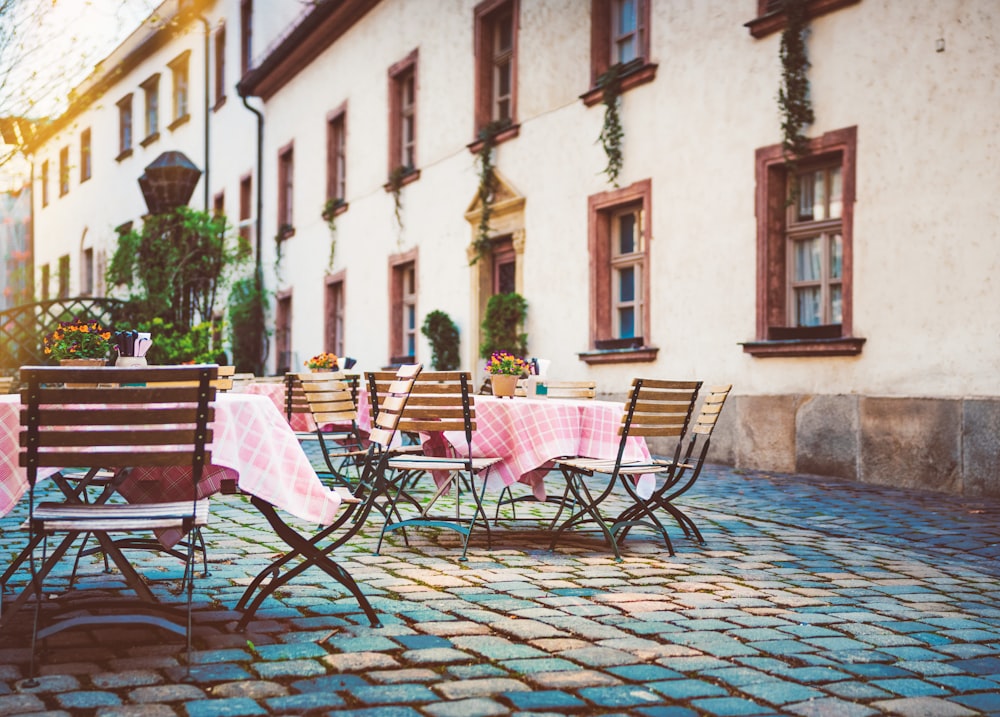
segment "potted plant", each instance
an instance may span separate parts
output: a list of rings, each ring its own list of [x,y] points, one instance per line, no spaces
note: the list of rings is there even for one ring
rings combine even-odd
[[[427,315],[421,329],[430,342],[432,350],[432,366],[439,371],[459,369],[459,331],[447,313],[439,310],[433,310]]]
[[[43,338],[43,353],[64,365],[105,365],[111,344],[111,332],[95,320],[84,320],[77,318],[70,321],[62,322],[50,333]]]
[[[487,361],[486,368],[491,377],[491,384],[494,397],[514,397],[517,379],[528,375],[528,364],[524,359],[506,352],[494,352]]]
[[[304,363],[312,372],[326,372],[339,370],[338,357],[332,353],[324,352],[307,359]]]

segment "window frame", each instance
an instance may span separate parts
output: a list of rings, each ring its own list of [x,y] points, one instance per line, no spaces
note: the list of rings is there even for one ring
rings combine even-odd
[[[614,11],[619,0],[591,0],[590,88],[580,96],[586,106],[592,106],[603,101],[603,88],[599,86],[600,79],[617,62],[612,62]],[[623,71],[619,79],[620,92],[624,93],[634,88],[653,81],[656,75],[657,64],[651,61],[651,0],[634,0],[638,3],[637,16],[637,26],[640,33],[637,58],[623,65]]]
[[[589,325],[589,350],[577,355],[587,364],[653,361],[659,349],[651,345],[651,250],[653,241],[652,232],[652,179],[644,179],[622,188],[605,191],[588,197],[588,250],[591,257],[589,283],[590,306]],[[641,267],[638,274],[640,315],[635,338],[623,339],[616,336],[614,317],[613,281],[614,277],[612,241],[615,235],[613,229],[614,219],[627,211],[638,209],[640,213],[640,251],[629,256],[628,263]]]
[[[240,50],[241,76],[246,75],[252,66],[252,32],[253,0],[241,0],[240,5]]]
[[[401,166],[404,171],[404,184],[415,179],[412,175],[417,171],[418,103],[419,94],[418,69],[419,51],[415,49],[402,60],[391,66],[388,71],[389,85],[389,138],[388,173],[390,177]],[[412,80],[413,99],[411,103],[405,102],[407,80]],[[412,118],[412,136],[407,140],[404,136],[407,115]],[[404,156],[409,148],[409,157]]]
[[[50,168],[49,159],[42,160],[40,171],[40,198],[42,208],[49,206],[49,180]]]
[[[287,372],[296,369],[292,348],[292,325],[293,297],[291,289],[275,292],[275,326],[274,330],[275,342],[275,368],[277,373],[282,375]],[[287,360],[287,366],[281,364],[283,358]]]
[[[80,182],[81,184],[89,180],[92,176],[92,135],[91,130],[89,127],[81,131],[80,140]]]
[[[509,53],[510,76],[509,123],[512,128],[518,126],[518,52],[520,0],[484,0],[474,8],[474,52],[475,56],[474,119],[474,136],[478,138],[480,133],[491,123],[503,119],[496,116],[498,94],[496,73],[498,54],[496,36],[500,20],[509,15],[511,19],[511,47]],[[504,130],[506,139],[511,136],[509,130]]]
[[[345,304],[346,296],[346,270],[342,269],[326,277],[324,297],[325,306],[324,317],[324,350],[338,356],[344,356],[346,343],[344,331],[346,316]]]
[[[144,91],[144,126],[145,134],[140,143],[144,148],[159,138],[159,83],[160,73],[156,73],[139,85]]]
[[[410,251],[390,256],[389,261],[389,334],[390,364],[411,363],[416,361],[419,338],[419,322],[415,321],[414,327],[410,328],[404,326],[405,308],[412,305],[416,316],[419,293],[418,250],[415,248]],[[413,339],[413,354],[405,353],[406,348],[406,339],[410,334]],[[412,292],[408,292],[405,285],[407,276],[412,270],[413,280]]]
[[[252,222],[253,184],[252,174],[248,173],[240,177],[239,192],[239,203],[238,210],[239,214],[238,231],[241,240],[246,242],[247,246],[251,246],[252,232],[251,234]]]
[[[69,146],[67,145],[59,149],[59,175],[58,182],[60,198],[69,193],[70,187]]]
[[[215,99],[213,107],[213,111],[218,109],[223,106],[226,100],[225,72],[226,66],[225,58],[226,46],[226,26],[224,21],[220,21],[219,25],[215,32],[213,41],[214,67],[214,83]]]
[[[85,296],[94,296],[96,291],[96,287],[95,256],[93,248],[87,247],[82,250],[81,255],[81,282],[80,295]]]
[[[172,60],[167,63],[172,73],[171,89],[172,107],[172,120],[168,126],[171,131],[190,120],[189,106],[190,100],[190,50],[185,50]]]
[[[134,120],[132,103],[133,97],[133,93],[129,93],[116,103],[119,111],[119,152],[116,157],[116,161],[120,161],[132,155],[134,138],[133,125]]]
[[[807,157],[798,162],[801,167],[817,166],[836,158],[840,160],[842,205],[840,223],[842,242],[841,312],[842,316],[839,332],[829,327],[792,327],[788,318],[794,307],[790,306],[788,254],[789,236],[787,198],[788,167],[781,144],[760,148],[756,152],[755,170],[756,178],[755,206],[757,221],[757,239],[756,340],[742,343],[744,352],[757,357],[783,356],[846,356],[859,354],[866,339],[853,336],[853,221],[856,185],[857,126],[826,132],[820,137],[809,140]]]
[[[70,287],[71,258],[69,254],[64,254],[59,257],[58,262],[58,289],[57,298],[65,298],[69,297]]]
[[[277,222],[277,233],[283,239],[294,234],[294,141],[288,143],[279,149],[277,161],[278,171]]]
[[[783,30],[787,23],[787,16],[783,9],[768,11],[769,0],[757,0],[757,16],[743,25],[748,28],[750,36],[759,39]],[[861,0],[806,0],[805,17],[811,20],[861,2]]]
[[[344,103],[328,114],[326,119],[327,133],[327,179],[326,198],[338,204],[335,210],[335,216],[346,209],[346,157],[347,105]]]

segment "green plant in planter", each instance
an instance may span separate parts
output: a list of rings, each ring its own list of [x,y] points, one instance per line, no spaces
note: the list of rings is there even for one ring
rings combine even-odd
[[[784,0],[783,7],[786,17],[786,25],[781,37],[780,56],[782,67],[782,83],[778,93],[778,102],[782,117],[781,125],[783,137],[782,145],[790,187],[789,202],[795,202],[798,194],[798,184],[795,180],[798,159],[808,154],[808,140],[802,132],[804,126],[812,124],[815,119],[809,95],[809,83],[807,72],[810,65],[807,57],[805,40],[808,30],[808,22],[805,12],[805,0]]]
[[[493,159],[493,152],[496,142],[496,136],[512,124],[509,119],[491,121],[480,130],[478,137],[481,143],[476,155],[477,172],[479,177],[478,197],[480,201],[481,214],[476,237],[473,243],[475,252],[470,263],[471,266],[487,254],[490,244],[490,220],[492,216],[495,186],[495,179]]]
[[[460,367],[459,350],[459,330],[447,313],[439,310],[434,310],[427,315],[421,329],[423,335],[427,337],[430,342],[432,350],[432,364],[435,370],[456,370]]]
[[[504,352],[519,356],[527,355],[527,334],[522,331],[527,313],[527,301],[516,291],[504,294],[496,294],[489,299],[481,326],[482,338],[480,353],[481,358],[489,359],[494,352]]]
[[[614,65],[598,78],[597,84],[602,90],[602,100],[605,107],[604,119],[599,139],[607,158],[607,163],[604,172],[613,186],[618,187],[617,180],[621,170],[623,162],[622,144],[624,135],[619,112],[621,88],[621,78],[626,66],[620,63]]]

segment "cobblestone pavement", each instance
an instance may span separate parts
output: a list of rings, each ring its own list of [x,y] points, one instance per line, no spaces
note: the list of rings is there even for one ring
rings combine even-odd
[[[0,714],[225,716],[330,714],[386,717],[573,714],[666,716],[721,715],[1000,715],[1000,501],[966,499],[800,476],[747,473],[712,466],[682,501],[704,532],[705,546],[686,539],[674,525],[675,557],[647,533],[629,535],[619,564],[597,538],[577,537],[551,551],[537,521],[500,526],[489,550],[482,533],[473,539],[468,562],[460,563],[457,534],[432,529],[410,530],[408,546],[395,534],[376,556],[374,520],[358,540],[336,552],[379,611],[384,626],[372,629],[353,598],[312,569],[267,601],[245,633],[237,632],[234,606],[250,577],[281,547],[264,522],[240,496],[215,498],[207,538],[212,575],[198,580],[193,682],[184,683],[184,649],[176,636],[144,628],[67,632],[53,638],[41,660],[39,687],[23,686],[28,662],[26,619],[0,638]],[[179,562],[156,553],[135,557],[145,571],[157,573],[156,592],[176,601]],[[21,513],[0,520],[0,553],[11,557],[23,541]],[[95,560],[83,567],[82,586],[114,591],[121,583]],[[12,588],[28,579],[24,570]]]

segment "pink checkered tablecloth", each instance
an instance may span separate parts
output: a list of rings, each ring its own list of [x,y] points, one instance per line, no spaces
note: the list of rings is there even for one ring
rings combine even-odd
[[[203,496],[218,492],[224,480],[235,478],[240,491],[254,495],[299,518],[322,525],[332,523],[341,503],[340,496],[321,483],[284,416],[266,397],[244,393],[225,393],[217,395],[212,460],[198,491]],[[27,477],[18,464],[19,400],[17,395],[0,396],[0,515],[8,514],[27,490]],[[136,469],[119,491],[129,500],[138,501],[154,493],[167,499],[184,492],[190,481],[189,474],[183,469]]]

